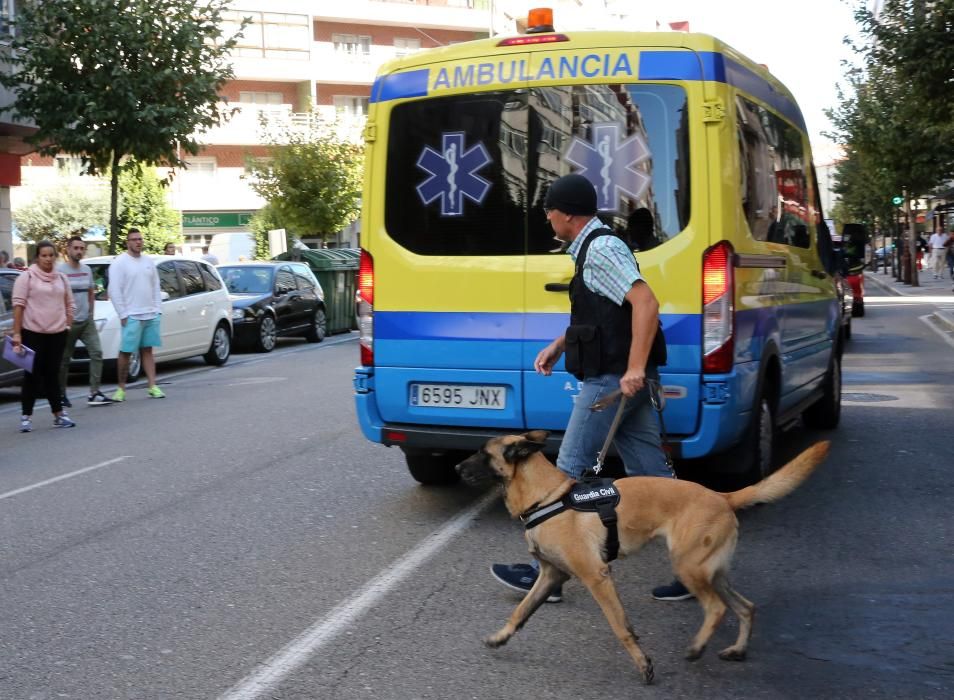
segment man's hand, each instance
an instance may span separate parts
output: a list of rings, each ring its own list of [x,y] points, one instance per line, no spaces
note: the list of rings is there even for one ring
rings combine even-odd
[[[539,352],[534,362],[534,368],[537,372],[546,376],[551,376],[553,367],[563,354],[564,348],[564,342],[562,337],[555,340]]]
[[[120,321],[122,327],[125,327],[128,319],[128,317],[126,318],[121,318]]]
[[[620,388],[624,395],[628,397],[632,397],[645,386],[645,369],[628,369],[624,375],[620,378]]]

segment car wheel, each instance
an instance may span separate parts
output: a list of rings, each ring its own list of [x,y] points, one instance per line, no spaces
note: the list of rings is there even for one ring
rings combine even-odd
[[[803,412],[803,420],[809,427],[823,429],[833,429],[837,427],[840,421],[841,399],[841,358],[833,352],[825,382],[823,397]]]
[[[459,476],[454,467],[464,458],[465,454],[456,452],[436,453],[425,451],[409,451],[405,451],[405,457],[408,468],[412,477],[423,485],[451,485],[459,482]]]
[[[769,384],[767,388],[760,388],[758,399],[754,405],[753,415],[741,441],[734,447],[717,457],[715,464],[717,470],[727,475],[732,475],[748,484],[755,483],[770,475],[774,470],[774,447],[776,432],[776,421],[774,395]]]
[[[852,317],[864,317],[865,314],[864,301],[863,299],[859,300],[856,299],[853,303],[852,308]]]
[[[274,349],[277,339],[277,327],[274,317],[269,314],[265,314],[259,323],[258,336],[256,343],[256,350],[265,353],[270,352]]]
[[[207,364],[218,366],[225,364],[230,356],[231,348],[231,334],[228,326],[224,323],[220,323],[215,330],[209,350],[202,356]]]
[[[324,308],[318,307],[315,311],[312,324],[305,336],[306,340],[311,343],[317,343],[323,341],[327,334],[327,320]]]

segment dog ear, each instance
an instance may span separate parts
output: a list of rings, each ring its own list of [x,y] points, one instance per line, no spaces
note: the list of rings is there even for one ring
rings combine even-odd
[[[543,441],[536,441],[525,439],[521,439],[520,441],[507,445],[503,452],[503,456],[506,462],[514,464],[524,461],[537,452],[541,451],[546,446]],[[544,431],[535,431],[539,433]]]

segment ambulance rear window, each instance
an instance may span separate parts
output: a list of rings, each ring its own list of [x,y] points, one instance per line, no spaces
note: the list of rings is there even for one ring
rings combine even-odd
[[[410,251],[425,255],[511,255],[560,253],[541,205],[550,181],[570,172],[580,172],[590,179],[597,191],[600,217],[637,250],[648,250],[681,233],[689,219],[689,161],[686,93],[681,87],[672,85],[620,84],[536,88],[452,96],[405,103],[393,108],[389,128],[384,223],[391,238]]]

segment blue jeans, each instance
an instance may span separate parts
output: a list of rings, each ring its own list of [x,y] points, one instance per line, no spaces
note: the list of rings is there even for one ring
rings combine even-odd
[[[558,454],[557,467],[573,478],[578,479],[584,471],[594,465],[617,412],[618,404],[614,404],[599,412],[591,411],[589,406],[604,396],[618,389],[621,375],[607,374],[584,380],[579,394],[575,397],[573,410]],[[672,477],[661,444],[658,419],[650,401],[648,389],[644,388],[628,401],[614,439],[614,445],[623,460],[627,476],[653,476]],[[658,379],[658,372],[647,370],[647,378]]]

